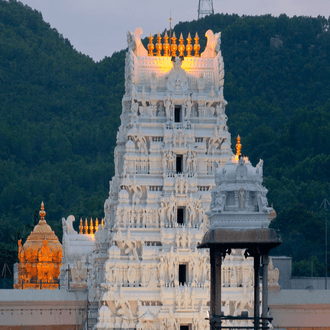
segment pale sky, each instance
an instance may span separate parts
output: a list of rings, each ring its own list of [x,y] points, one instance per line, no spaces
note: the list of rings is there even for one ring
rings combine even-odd
[[[115,52],[127,47],[126,38],[127,30],[133,31],[140,26],[143,30],[142,38],[149,35],[150,31],[154,34],[169,27],[168,19],[171,13],[173,19],[172,26],[181,21],[190,21],[197,18],[198,0],[67,0],[21,0],[21,2],[41,12],[45,21],[58,30],[64,37],[69,39],[74,48],[81,52],[90,56],[97,62],[106,56],[110,56]],[[291,17],[295,15],[314,16],[322,15],[328,18],[330,14],[330,0],[214,0],[214,13],[235,13],[241,15],[257,15],[270,14],[277,16],[284,13]]]

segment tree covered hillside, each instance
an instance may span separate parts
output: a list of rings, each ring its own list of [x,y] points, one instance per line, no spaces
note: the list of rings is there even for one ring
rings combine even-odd
[[[124,93],[124,69],[125,51],[121,51],[96,63],[90,58],[76,51],[70,42],[44,22],[40,13],[18,2],[0,0],[0,250],[0,268],[3,261],[12,264],[16,257],[17,238],[26,238],[32,229],[41,201],[45,202],[46,218],[57,234],[61,237],[61,218],[72,214],[76,217],[102,217],[104,201],[108,194],[109,180],[114,173],[113,154],[121,109],[121,99]],[[324,222],[319,206],[324,198],[330,199],[330,45],[329,20],[324,18],[294,17],[281,16],[277,18],[268,15],[256,17],[218,14],[196,21],[179,23],[174,29],[176,33],[198,32],[202,50],[206,44],[205,32],[209,29],[222,32],[222,52],[226,69],[224,94],[228,104],[226,109],[233,145],[237,134],[241,134],[244,154],[255,164],[260,158],[264,159],[265,186],[269,189],[268,197],[279,215],[272,226],[281,230],[284,243],[275,253],[293,256],[295,275],[309,275],[311,260],[314,264],[314,275],[324,275]]]

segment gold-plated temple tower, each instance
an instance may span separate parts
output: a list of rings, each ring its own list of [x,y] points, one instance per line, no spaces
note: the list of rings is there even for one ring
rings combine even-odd
[[[62,255],[62,246],[54,232],[45,220],[46,213],[44,209],[44,205],[42,202],[40,213],[39,211],[40,220],[26,240],[26,241],[22,247],[22,240],[18,240],[18,257],[19,261],[18,266],[18,279],[17,284],[13,286],[16,289],[56,289],[59,287],[58,278],[60,270]]]

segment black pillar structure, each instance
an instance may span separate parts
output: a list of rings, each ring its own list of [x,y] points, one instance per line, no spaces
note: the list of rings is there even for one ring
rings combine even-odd
[[[254,261],[254,329],[257,330],[259,329],[260,307],[260,275],[259,277],[260,269],[260,255],[257,250],[253,255]]]
[[[211,330],[231,329],[231,327],[222,326],[222,320],[250,320],[254,322],[253,330],[268,330],[271,319],[268,316],[268,265],[269,261],[268,256],[270,250],[281,244],[281,239],[274,229],[264,228],[258,229],[233,230],[225,229],[212,229],[207,232],[198,248],[210,248],[211,278],[210,307],[210,324]],[[221,297],[221,264],[226,255],[231,253],[231,249],[245,249],[245,257],[254,257],[254,313],[253,317],[222,315],[221,308],[222,304]],[[262,300],[262,314],[260,318],[260,259],[262,258],[263,283]],[[249,329],[245,326],[235,326],[235,329]]]
[[[268,269],[269,261],[268,252],[265,252],[262,256],[262,289],[263,287],[262,294],[262,318],[266,320],[268,313]],[[267,326],[267,322],[264,320],[262,324],[263,328]]]

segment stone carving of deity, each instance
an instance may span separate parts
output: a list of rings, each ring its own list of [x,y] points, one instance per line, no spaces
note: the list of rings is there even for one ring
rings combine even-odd
[[[187,201],[188,219],[189,224],[192,225],[196,222],[197,218],[196,211],[194,203],[192,196],[191,196],[189,200]]]
[[[193,104],[191,100],[191,98],[189,95],[185,104],[186,113],[185,118],[187,120],[189,120],[191,115],[191,112]]]
[[[163,168],[163,172],[166,173],[168,168],[168,156],[166,152],[164,150],[163,154],[162,163]]]
[[[138,205],[142,196],[142,190],[141,186],[137,185],[136,180],[134,177],[133,183],[130,187],[130,188],[133,192],[132,198],[132,202],[133,206],[136,205]]]
[[[131,307],[129,301],[125,298],[124,297],[122,289],[120,289],[119,295],[116,295],[114,299],[116,310],[117,308],[117,314],[119,315],[123,315],[129,318],[133,318]]]
[[[242,188],[238,191],[239,205],[240,210],[244,210],[245,208],[246,193],[244,189]]]
[[[170,283],[174,283],[176,276],[175,263],[174,259],[172,259],[168,261],[168,275],[170,282]]]
[[[156,74],[154,71],[151,76],[150,83],[151,92],[154,93],[152,92],[156,92],[157,87],[158,83],[158,78],[157,80]]]
[[[280,287],[278,283],[279,277],[279,272],[278,268],[276,268],[274,269],[272,258],[270,258],[270,261],[268,267],[268,280],[269,290],[272,291],[277,291],[281,288]]]
[[[201,73],[197,81],[198,89],[199,91],[203,91],[205,86],[205,81],[203,73]]]
[[[166,154],[167,156],[167,169],[170,171],[174,171],[175,165],[175,158],[173,153],[171,150]]]
[[[213,189],[211,193],[212,198],[212,202],[211,203],[210,208],[212,212],[223,212],[225,204],[226,199],[226,195],[224,194],[223,194],[217,187]]]
[[[173,193],[172,194],[169,200],[168,204],[167,213],[167,217],[170,223],[173,224],[174,224],[176,216],[176,206],[175,199]]]
[[[159,219],[159,223],[160,221],[161,226],[163,226],[165,221],[165,218],[167,207],[166,203],[163,201],[161,201],[161,205],[158,211]]]
[[[73,284],[83,285],[87,285],[87,281],[86,283],[87,277],[87,269],[82,263],[79,259],[78,262],[75,263],[75,266],[71,269],[71,273],[72,279]]]
[[[265,192],[259,192],[258,197],[258,202],[259,212],[263,212],[268,213],[273,209],[270,207],[268,207],[268,201]]]
[[[130,286],[136,282],[136,270],[134,266],[129,266],[127,270],[127,278]]]
[[[169,121],[172,117],[172,103],[169,97],[164,100],[165,111],[166,113],[166,117]]]
[[[166,266],[167,266],[165,258],[162,255],[160,258],[160,262],[158,264],[158,270],[159,274],[160,286],[163,286],[165,282],[165,278]]]
[[[186,72],[181,67],[182,60],[181,59],[177,57],[173,62],[173,67],[167,76],[167,83],[166,85],[167,89],[175,93],[183,92],[187,90],[188,88],[188,81]]]
[[[137,243],[135,239],[131,237],[130,232],[130,230],[128,229],[126,238],[123,238],[121,234],[119,235],[120,232],[117,233],[117,243],[119,248],[124,249],[125,254],[129,255],[133,255],[135,259],[139,262],[139,258],[137,252]]]
[[[196,152],[190,150],[190,148],[189,148],[187,160],[187,171],[190,172],[195,172],[196,170]]]
[[[176,181],[175,190],[176,194],[182,194],[186,193],[186,188],[185,190],[186,184],[186,182],[184,177],[181,173],[181,175],[175,175],[176,179]]]

